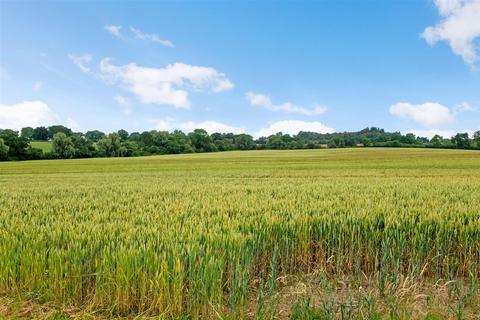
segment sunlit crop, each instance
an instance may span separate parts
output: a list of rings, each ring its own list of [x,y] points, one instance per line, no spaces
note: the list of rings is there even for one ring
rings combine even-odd
[[[186,315],[208,318],[221,313],[242,312],[251,296],[282,275],[305,273],[320,269],[331,275],[379,275],[384,277],[411,276],[438,279],[463,278],[476,280],[480,275],[480,153],[476,151],[383,149],[346,149],[342,150],[262,151],[110,159],[62,160],[0,164],[0,294],[16,294],[43,301],[73,305],[86,305],[95,310],[105,310],[117,314],[162,314],[167,316]]]

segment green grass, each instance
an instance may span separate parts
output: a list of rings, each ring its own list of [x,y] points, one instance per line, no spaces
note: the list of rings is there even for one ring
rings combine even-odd
[[[52,150],[52,142],[50,141],[31,141],[30,144],[33,148],[37,148],[42,150],[44,153],[51,152]]]
[[[450,316],[452,311],[472,314],[479,295],[475,288],[480,272],[480,151],[455,150],[361,148],[289,151],[258,151],[173,155],[130,158],[51,160],[0,163],[0,295],[70,310],[87,310],[100,315],[162,315],[166,317],[216,318],[220,315],[236,318],[269,317],[295,304],[290,295],[287,304],[275,304],[285,278],[307,276],[306,288],[320,279],[323,286],[336,293],[339,287],[355,291],[366,281],[376,297],[391,304],[389,297],[404,294],[413,286],[444,284],[445,297],[444,310],[433,310],[443,318]],[[338,299],[350,299],[349,295],[335,296],[328,306],[329,313],[345,312],[337,305]],[[305,312],[313,317],[326,314],[316,305],[308,305]],[[422,296],[423,292],[412,290],[412,297]],[[294,313],[301,316],[303,311],[298,306]],[[450,283],[463,284],[459,290]],[[370,303],[361,304],[368,311]]]

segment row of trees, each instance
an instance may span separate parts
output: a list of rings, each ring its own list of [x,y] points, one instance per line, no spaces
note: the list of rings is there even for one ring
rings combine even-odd
[[[0,160],[16,160],[66,158],[111,157],[125,157],[158,154],[177,154],[182,153],[264,149],[313,149],[317,148],[370,147],[422,147],[472,149],[480,149],[480,131],[475,132],[471,139],[467,133],[459,133],[449,139],[437,135],[430,139],[418,137],[411,133],[403,135],[399,132],[386,132],[382,129],[373,127],[356,132],[350,132],[323,134],[312,132],[300,132],[296,135],[291,135],[279,133],[266,137],[255,139],[248,134],[214,133],[210,135],[203,129],[197,129],[187,134],[178,130],[171,132],[154,130],[150,131],[129,133],[123,129],[108,135],[98,130],[81,133],[60,125],[50,127],[24,128],[19,132],[7,129],[0,131]],[[45,152],[30,145],[30,141],[52,141],[52,152]]]

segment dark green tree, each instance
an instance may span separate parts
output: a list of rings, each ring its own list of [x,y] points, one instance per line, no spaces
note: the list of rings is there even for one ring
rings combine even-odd
[[[469,138],[468,133],[457,133],[451,140],[455,147],[459,149],[468,149],[470,146],[470,142]]]
[[[4,161],[8,160],[8,155],[9,147],[5,144],[3,139],[0,138],[0,161]]]
[[[71,136],[73,132],[72,131],[71,129],[66,127],[62,125],[53,125],[49,127],[48,128],[49,136],[49,140],[53,138],[55,134],[60,133],[60,132],[65,134],[67,136]]]
[[[204,129],[195,129],[194,131],[189,133],[188,136],[190,139],[195,152],[204,152],[217,151],[216,147],[213,143],[212,139]]]
[[[32,140],[36,140],[45,141],[49,140],[49,132],[47,128],[42,126],[38,127],[36,127],[33,132],[32,139]]]
[[[480,130],[476,131],[475,131],[473,135],[473,139],[472,140],[476,148],[480,149]]]
[[[106,136],[105,133],[102,132],[98,130],[95,130],[91,131],[87,131],[85,134],[85,138],[90,141],[95,142],[97,142],[104,138]]]
[[[25,127],[21,129],[21,131],[20,136],[28,140],[32,140],[33,139],[34,129],[31,127]]]
[[[27,150],[29,146],[29,143],[27,139],[18,136],[18,132],[8,129],[0,131],[0,137],[4,142],[5,145],[8,146],[8,157],[13,160],[23,160],[27,158]]]
[[[247,134],[239,134],[234,138],[235,144],[237,149],[242,150],[250,150],[255,148],[255,144],[253,140],[252,136],[251,136]]]
[[[129,133],[125,130],[123,129],[121,129],[117,131],[117,133],[122,141],[126,141],[129,137]]]

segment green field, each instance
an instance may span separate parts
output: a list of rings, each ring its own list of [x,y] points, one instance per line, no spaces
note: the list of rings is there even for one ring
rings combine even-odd
[[[13,317],[27,313],[27,317],[77,316],[86,318],[128,316],[193,319],[384,319],[436,319],[455,318],[478,319],[480,300],[480,151],[361,148],[291,151],[253,151],[124,158],[0,162],[0,316]]]
[[[52,150],[52,142],[50,141],[31,141],[30,144],[31,147],[40,149],[44,152],[43,153],[51,152]]]

